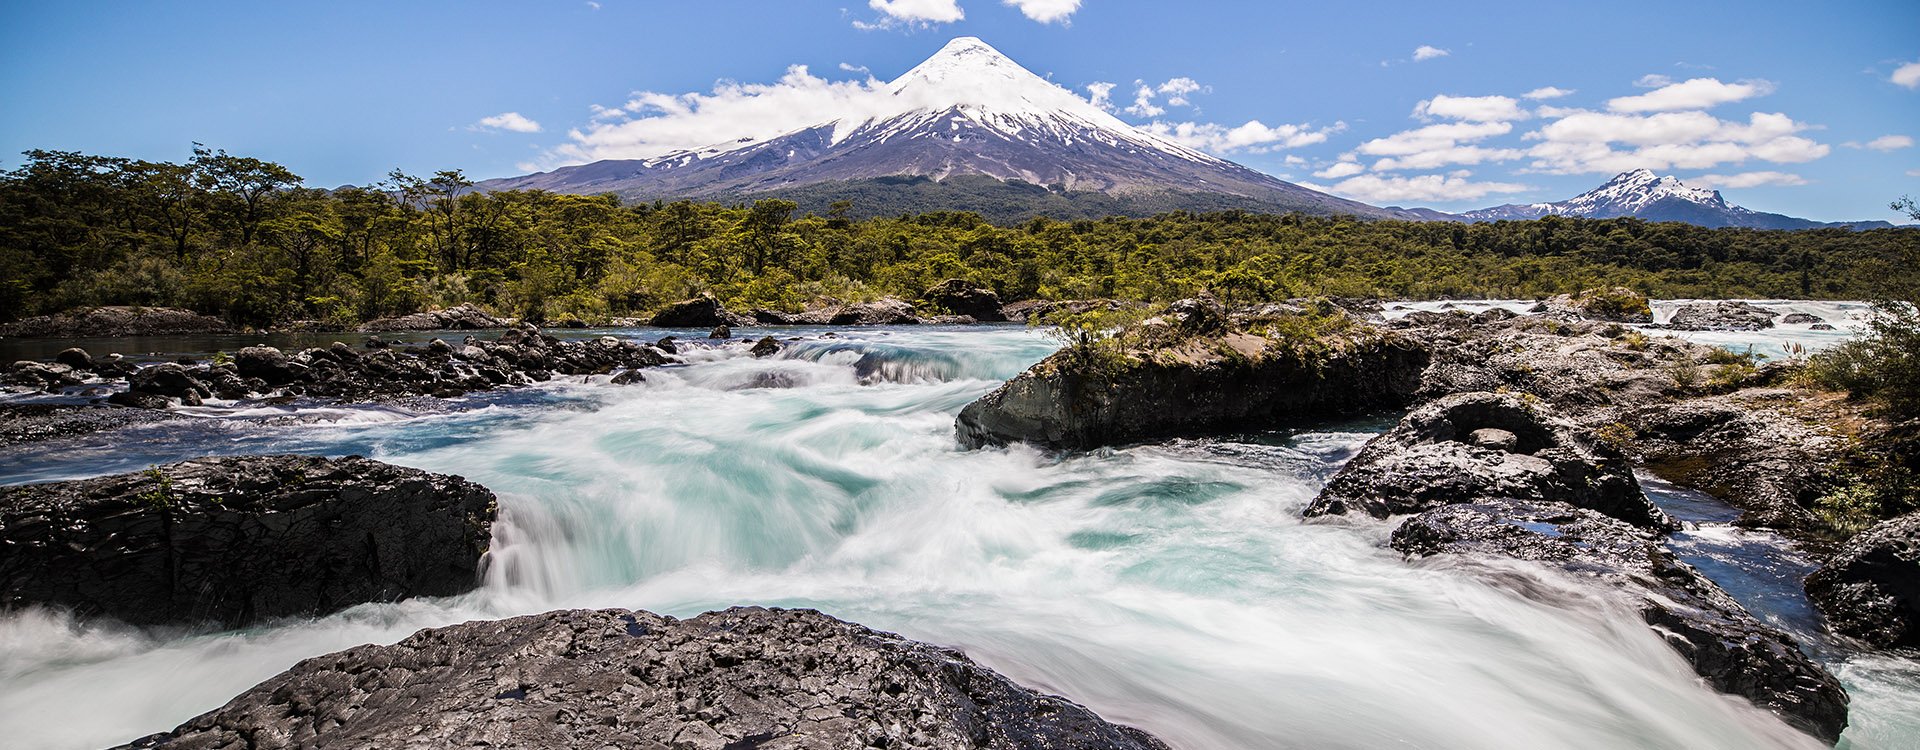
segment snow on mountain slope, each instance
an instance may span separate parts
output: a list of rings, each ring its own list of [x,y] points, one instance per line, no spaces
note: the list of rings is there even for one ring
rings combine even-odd
[[[1064,193],[1095,192],[1111,195],[1227,195],[1267,210],[1409,218],[1411,214],[1379,208],[1313,191],[1204,153],[1130,125],[1076,95],[1036,75],[978,39],[963,36],[870,96],[856,98],[840,117],[772,139],[726,143],[645,160],[611,160],[481,183],[483,190],[532,189],[579,193],[611,192],[641,200],[741,196],[839,182],[910,176],[940,180],[968,174],[1041,185]]]
[[[1770,229],[1797,229],[1839,226],[1862,228],[1889,226],[1883,222],[1826,223],[1755,211],[1727,202],[1718,191],[1688,186],[1673,176],[1658,176],[1645,168],[1619,174],[1598,188],[1568,200],[1553,203],[1511,204],[1460,213],[1459,219],[1472,222],[1533,219],[1551,215],[1587,218],[1635,217],[1653,221],[1678,221],[1710,227],[1744,227]]]

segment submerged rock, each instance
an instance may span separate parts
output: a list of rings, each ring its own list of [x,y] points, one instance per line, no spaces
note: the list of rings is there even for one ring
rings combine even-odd
[[[968,317],[980,322],[998,322],[1008,320],[999,296],[991,289],[959,279],[948,279],[926,290],[922,295],[922,299],[929,304],[945,310],[952,315]]]
[[[455,307],[395,317],[378,319],[365,324],[358,330],[365,332],[439,330],[469,330],[506,328],[514,324],[512,320],[493,316],[470,304],[464,304]]]
[[[232,627],[272,617],[321,615],[360,603],[461,593],[477,584],[477,567],[487,549],[495,502],[492,492],[460,478],[389,465],[359,457],[260,456],[202,459],[102,478],[0,488],[0,607],[43,605],[71,608],[81,615],[110,617],[140,625],[211,622]]]
[[[153,423],[188,419],[173,413],[146,409],[66,404],[0,404],[0,446],[6,446],[75,437]]]
[[[222,320],[178,308],[123,306],[104,306],[89,308],[79,308],[52,315],[36,317],[0,325],[0,336],[47,338],[147,336],[207,333],[233,333],[232,327]]]
[[[682,620],[634,610],[572,610],[425,630],[391,646],[367,645],[304,661],[209,713],[125,747],[220,748],[362,747],[675,748],[694,750],[889,748],[897,750],[1164,750],[1165,745],[1143,731],[1108,723],[1081,705],[1021,687],[952,650],[929,646],[806,610],[738,608]]]
[[[1563,503],[1494,499],[1472,504],[1448,505],[1428,510],[1408,520],[1392,534],[1391,547],[1411,556],[1454,555],[1480,559],[1512,559],[1535,562],[1585,580],[1594,580],[1615,588],[1648,624],[1716,690],[1745,697],[1802,730],[1833,743],[1847,724],[1848,697],[1837,680],[1804,654],[1791,638],[1755,618],[1710,580],[1667,550],[1654,535],[1615,519]],[[1511,574],[1493,573],[1492,580],[1515,584]]]
[[[752,356],[758,358],[763,358],[779,352],[781,348],[779,342],[770,336],[765,336],[758,340],[749,351]]]
[[[1679,308],[1667,323],[1673,329],[1693,331],[1747,331],[1767,329],[1773,327],[1774,313],[1747,302],[1727,300],[1708,303],[1689,304]]]
[[[1129,328],[1113,340],[1068,346],[963,409],[956,422],[960,442],[971,447],[1022,441],[1060,448],[1086,448],[1161,437],[1243,427],[1272,428],[1405,405],[1417,388],[1428,357],[1426,350],[1409,340],[1334,313],[1332,317],[1279,316],[1263,322],[1242,321],[1228,327],[1223,314],[1211,303],[1176,304],[1168,316]],[[1314,333],[1283,333],[1295,327],[1324,327]]]
[[[1878,647],[1920,648],[1920,513],[1914,513],[1880,523],[1852,538],[1825,565],[1806,579],[1806,590],[1832,630]]]
[[[1547,414],[1545,408],[1506,394],[1466,393],[1447,397],[1414,410],[1390,431],[1372,440],[1334,477],[1304,513],[1309,517],[1357,512],[1378,518],[1418,512],[1442,505],[1482,502],[1499,498],[1561,502],[1605,514],[1638,526],[1662,529],[1673,528],[1673,522],[1644,496],[1624,455],[1582,437],[1574,424]]]
[[[1650,324],[1654,322],[1654,316],[1647,298],[1635,291],[1622,287],[1586,289],[1576,294],[1564,294],[1550,298],[1543,303],[1541,311],[1550,314],[1566,314],[1580,319],[1606,322]]]

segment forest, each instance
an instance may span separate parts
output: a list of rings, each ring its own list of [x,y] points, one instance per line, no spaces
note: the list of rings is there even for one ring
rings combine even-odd
[[[992,287],[1006,300],[1104,298],[1166,301],[1206,290],[1231,302],[1319,295],[1400,298],[1536,297],[1601,285],[1624,285],[1655,297],[1910,298],[1920,260],[1920,229],[1774,231],[1702,228],[1684,224],[1559,218],[1478,224],[1385,221],[1228,211],[997,225],[975,214],[938,211],[859,220],[850,200],[804,215],[793,201],[623,204],[618,198],[528,191],[483,192],[458,170],[420,176],[397,171],[368,187],[313,188],[283,165],[196,145],[185,163],[155,162],[61,151],[27,151],[19,166],[0,174],[0,321],[97,304],[183,307],[259,328],[306,320],[344,327],[368,319],[466,303],[534,321],[596,320],[645,314],[673,301],[708,291],[734,307],[796,310],[822,300],[860,301],[890,295],[911,299],[932,284],[956,276]]]

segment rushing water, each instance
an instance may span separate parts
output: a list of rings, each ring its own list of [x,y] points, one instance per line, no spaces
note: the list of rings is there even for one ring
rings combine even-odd
[[[169,728],[310,656],[367,642],[392,642],[424,627],[567,607],[635,607],[683,616],[737,604],[803,607],[954,647],[1026,685],[1070,696],[1113,720],[1140,725],[1181,748],[1749,748],[1818,746],[1761,711],[1711,691],[1647,628],[1574,582],[1515,567],[1508,573],[1538,579],[1525,596],[1486,584],[1486,567],[1444,559],[1411,564],[1383,546],[1387,523],[1302,523],[1297,514],[1322,483],[1392,416],[1305,431],[1179,441],[1058,457],[1024,447],[966,452],[954,446],[953,413],[1052,350],[1048,338],[1020,328],[813,331],[771,360],[750,359],[740,346],[691,353],[689,365],[650,371],[643,386],[570,381],[476,397],[445,408],[210,405],[202,412],[227,418],[189,427],[171,425],[11,451],[0,465],[0,483],[87,476],[212,453],[353,453],[475,479],[503,498],[488,581],[465,597],[362,606],[337,615],[222,633],[141,633],[33,611],[0,618],[0,746],[90,748]],[[1808,625],[1778,585],[1802,565],[1774,540],[1738,540],[1728,549],[1701,542],[1731,538],[1709,502],[1657,487],[1664,504],[1705,509],[1677,546],[1715,576],[1753,573],[1734,593],[1790,630]],[[1854,658],[1823,650],[1855,696],[1853,746],[1892,749],[1920,742],[1920,671],[1901,657]]]

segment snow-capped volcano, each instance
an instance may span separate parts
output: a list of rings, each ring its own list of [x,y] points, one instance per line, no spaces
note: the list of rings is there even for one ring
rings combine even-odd
[[[1316,192],[1207,154],[1130,125],[1075,94],[1036,75],[977,38],[955,38],[933,56],[866,97],[857,97],[839,117],[767,140],[744,140],[642,160],[610,160],[482,183],[483,190],[536,189],[574,193],[616,193],[630,199],[737,198],[789,194],[804,202],[849,197],[866,213],[894,213],[902,206],[860,206],[861,200],[884,201],[892,189],[872,190],[875,184],[897,185],[901,178],[923,178],[914,208],[968,210],[1004,209],[1008,205],[1091,195],[1100,198],[1100,213],[1232,208],[1386,217],[1410,215]],[[927,186],[959,177],[979,178],[952,183],[966,188],[940,192]]]
[[[1886,226],[1885,222],[1826,223],[1751,210],[1728,202],[1715,190],[1687,186],[1674,176],[1659,176],[1649,170],[1638,169],[1617,175],[1598,188],[1568,200],[1552,203],[1512,204],[1460,213],[1457,217],[1470,222],[1535,219],[1550,215],[1587,218],[1635,217],[1651,221],[1678,221],[1710,227],[1742,227],[1772,229],[1797,229],[1833,226]]]

